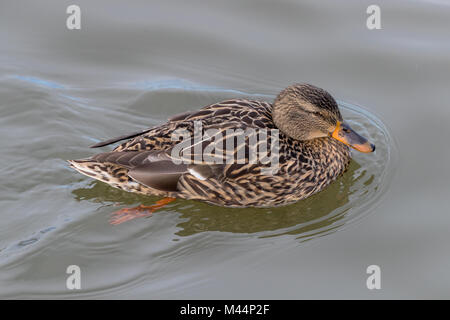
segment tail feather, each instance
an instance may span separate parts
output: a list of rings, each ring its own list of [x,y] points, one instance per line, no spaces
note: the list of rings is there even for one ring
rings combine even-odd
[[[132,178],[128,176],[128,169],[115,164],[105,163],[100,163],[94,160],[90,159],[82,159],[78,160],[68,160],[68,162],[72,168],[85,175],[91,177],[109,184],[113,186],[127,191],[132,189],[135,191],[133,187],[136,187],[137,183]]]
[[[81,159],[77,160],[67,160],[70,166],[82,174],[98,180],[107,183],[113,187],[118,188],[125,191],[138,193],[147,195],[151,194],[154,195],[166,196],[167,192],[151,188],[140,183],[128,175],[129,169],[120,165],[106,162],[102,163],[97,161],[94,159]]]

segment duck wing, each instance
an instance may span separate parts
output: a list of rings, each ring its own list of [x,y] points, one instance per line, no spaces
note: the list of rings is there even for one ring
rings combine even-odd
[[[153,128],[150,128],[135,132],[123,135],[106,140],[102,141],[91,146],[89,147],[92,148],[97,148],[105,146],[116,143],[123,140],[135,138],[135,137],[140,136],[147,133],[151,131],[155,127],[151,127]],[[173,116],[168,119],[169,122],[174,121],[178,121],[183,120],[188,117],[195,113],[195,112],[191,111],[187,111]]]
[[[258,151],[248,138],[240,139],[234,136],[238,131],[243,132],[247,129],[271,128],[273,125],[270,114],[270,104],[255,101],[239,100],[230,100],[209,106],[194,112],[187,112],[170,118],[168,122],[158,127],[152,128],[107,140],[96,144],[92,147],[100,147],[126,139],[130,139],[115,148],[112,152],[100,153],[88,159],[70,161],[71,165],[82,173],[116,186],[121,185],[126,189],[134,188],[136,182],[152,189],[151,193],[160,194],[160,192],[182,192],[189,198],[201,193],[206,197],[205,190],[217,189],[227,180],[236,180],[250,172],[256,173],[261,165],[248,163],[249,155]],[[180,149],[179,142],[172,139],[172,133],[179,129],[186,129],[191,135],[191,139],[187,145]],[[204,132],[201,141],[196,141],[193,136],[195,121],[201,121]],[[235,143],[234,147],[229,150],[226,145],[226,140],[231,137]],[[234,159],[244,158],[244,163],[229,162],[230,156]],[[181,149],[191,156],[189,161],[180,153]],[[212,182],[215,187],[205,187]]]
[[[90,148],[97,148],[113,144],[126,139],[130,139],[144,134],[153,129],[151,128],[149,129],[148,129],[132,133],[113,138],[106,140],[100,142],[96,144],[90,146]]]
[[[179,128],[190,127],[193,121],[205,121],[210,124],[217,124],[219,125],[230,122],[238,122],[247,126],[264,127],[273,127],[271,116],[271,110],[272,106],[268,103],[259,101],[240,99],[235,99],[231,100],[227,100],[207,106],[199,110],[180,113],[169,118],[167,123],[162,125],[123,135],[94,144],[90,148],[97,148],[116,143],[123,140],[128,140],[117,147],[115,150],[120,151],[128,149],[136,150],[147,149],[151,146],[151,149],[162,149],[167,148],[173,145],[170,138],[173,131]]]

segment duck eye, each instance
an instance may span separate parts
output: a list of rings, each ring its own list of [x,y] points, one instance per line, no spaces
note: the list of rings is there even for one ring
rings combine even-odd
[[[314,112],[311,112],[315,115],[320,117],[324,117],[323,116],[321,112],[316,112],[318,111]]]

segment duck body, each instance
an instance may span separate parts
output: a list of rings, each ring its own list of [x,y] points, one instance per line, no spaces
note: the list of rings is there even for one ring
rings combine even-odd
[[[140,132],[110,140],[95,146],[107,145],[128,138],[129,140],[119,145],[111,152],[99,153],[88,159],[69,160],[70,165],[81,173],[123,190],[142,194],[204,201],[212,204],[231,207],[269,207],[289,204],[308,197],[322,190],[340,176],[347,168],[351,159],[349,146],[329,135],[321,136],[305,140],[296,139],[279,129],[274,118],[274,105],[267,102],[242,99],[225,101],[207,106],[197,111],[189,112],[173,117],[163,125]],[[230,162],[217,163],[202,159],[196,162],[182,163],[174,161],[174,149],[181,141],[172,139],[175,131],[180,130],[194,134],[195,128],[200,122],[204,131],[212,129],[226,137],[230,131],[253,129],[278,130],[278,160],[276,172],[264,170],[270,167],[270,163]],[[247,137],[233,147],[232,153],[237,154],[241,148],[246,148],[245,159],[248,160],[250,152],[260,152]],[[214,139],[202,139],[200,145],[200,151],[205,152]],[[267,142],[271,144],[271,136],[267,136]],[[191,147],[191,157],[195,153]],[[301,127],[303,123],[296,123]]]

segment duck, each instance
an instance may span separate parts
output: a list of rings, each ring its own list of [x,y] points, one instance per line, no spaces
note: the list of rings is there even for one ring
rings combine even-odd
[[[123,141],[111,151],[96,154],[88,158],[68,161],[70,166],[82,174],[128,192],[163,197],[152,206],[140,206],[135,208],[119,210],[115,216],[114,225],[136,217],[144,216],[176,199],[196,200],[225,207],[273,207],[291,204],[311,196],[323,190],[345,172],[351,160],[350,148],[365,153],[375,152],[375,145],[356,132],[344,121],[335,99],[325,90],[307,83],[296,83],[282,90],[272,103],[264,101],[245,99],[231,99],[209,105],[198,110],[185,112],[172,117],[164,124],[97,143],[91,147],[95,149]]]

